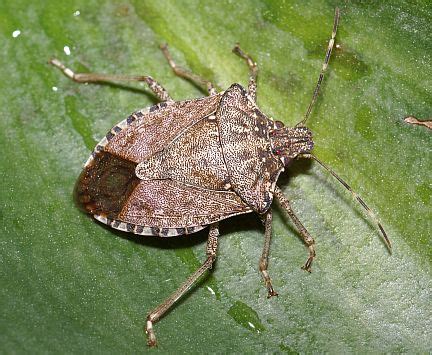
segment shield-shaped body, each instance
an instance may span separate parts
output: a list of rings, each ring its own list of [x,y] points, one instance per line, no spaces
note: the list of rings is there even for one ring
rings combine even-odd
[[[149,108],[137,111],[111,129],[94,150],[78,180],[75,191],[77,200],[84,209],[98,220],[114,228],[143,235],[172,236],[192,233],[209,226],[205,261],[175,292],[147,315],[146,330],[150,347],[157,345],[153,326],[172,306],[207,270],[211,269],[216,258],[219,233],[218,221],[241,214],[256,212],[261,215],[264,225],[264,246],[259,262],[259,268],[270,297],[277,295],[267,270],[272,226],[272,212],[270,207],[274,196],[297,228],[310,253],[303,268],[310,272],[315,253],[314,240],[293,211],[289,201],[275,184],[285,165],[297,157],[313,159],[330,172],[353,195],[379,227],[389,248],[391,246],[383,227],[363,200],[336,174],[311,153],[313,147],[312,134],[304,125],[315,102],[334,44],[340,11],[336,8],[332,34],[321,72],[310,104],[303,120],[291,129],[265,116],[256,105],[256,63],[236,45],[234,52],[247,61],[250,71],[248,91],[234,83],[228,90],[217,94],[212,84],[198,76],[177,67],[165,46],[160,47],[169,63],[176,74],[199,84],[206,84],[211,96],[198,99],[174,102],[164,88],[149,76],[123,76],[75,73],[54,58],[51,63],[63,71],[66,76],[78,82],[94,82],[116,80],[145,81],[162,102]]]
[[[274,122],[263,114],[241,86],[235,83],[226,92],[199,99],[176,102],[165,102],[136,112],[114,127],[97,146],[85,166],[76,187],[77,198],[84,209],[98,220],[114,228],[144,235],[173,236],[195,232],[212,223],[240,214],[252,212],[264,213],[271,205],[276,180],[283,167],[281,160],[273,154],[269,134],[275,127]]]

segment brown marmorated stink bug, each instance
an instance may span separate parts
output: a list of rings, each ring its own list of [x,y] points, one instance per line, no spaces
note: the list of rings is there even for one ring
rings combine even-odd
[[[160,47],[175,74],[206,87],[209,93],[207,97],[177,102],[172,99],[164,88],[149,76],[130,76],[74,73],[55,58],[49,61],[72,80],[81,83],[125,80],[144,81],[160,100],[159,104],[134,112],[126,119],[114,126],[97,145],[85,165],[76,187],[76,196],[81,206],[97,220],[116,229],[141,235],[168,237],[190,234],[209,227],[205,261],[171,296],[147,315],[146,330],[149,346],[157,345],[153,326],[173,305],[215,262],[219,233],[218,221],[241,214],[256,212],[262,218],[265,229],[264,248],[258,265],[268,291],[268,297],[277,296],[267,270],[272,226],[271,206],[274,196],[296,226],[309,251],[309,255],[303,269],[309,272],[315,255],[314,240],[293,211],[288,200],[275,183],[285,166],[297,158],[313,159],[332,174],[358,201],[377,224],[390,250],[391,244],[381,224],[362,199],[339,177],[311,153],[313,146],[312,133],[305,125],[314,104],[332,52],[339,20],[339,10],[336,9],[332,34],[312,100],[303,119],[291,129],[263,114],[256,104],[256,87],[257,65],[237,44],[232,50],[246,61],[251,73],[247,90],[236,83],[219,94],[211,83],[194,74],[176,66],[166,45]]]

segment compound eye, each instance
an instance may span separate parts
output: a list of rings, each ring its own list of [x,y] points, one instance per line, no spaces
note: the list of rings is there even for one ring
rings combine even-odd
[[[284,127],[284,123],[280,121],[276,120],[274,122],[274,129],[279,129]]]

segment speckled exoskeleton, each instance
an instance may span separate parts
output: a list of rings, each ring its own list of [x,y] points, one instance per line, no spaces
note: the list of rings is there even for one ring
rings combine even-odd
[[[289,201],[276,184],[280,173],[294,158],[311,158],[324,167],[344,185],[362,205],[378,225],[389,247],[390,243],[381,224],[360,197],[340,178],[311,153],[313,147],[312,132],[304,126],[316,99],[334,45],[340,11],[336,9],[333,29],[322,69],[310,104],[303,120],[291,128],[266,116],[256,105],[256,85],[257,67],[255,62],[236,45],[233,51],[247,62],[250,72],[250,78],[247,90],[237,83],[222,92],[217,92],[211,83],[194,74],[176,66],[165,44],[161,48],[175,74],[206,87],[209,93],[207,97],[183,101],[174,101],[163,87],[149,76],[124,76],[93,74],[76,74],[54,58],[50,63],[61,69],[66,76],[79,83],[124,80],[144,81],[160,100],[159,104],[135,112],[126,119],[113,127],[97,145],[85,165],[76,187],[76,196],[81,206],[97,220],[114,228],[137,234],[169,237],[194,233],[208,226],[207,258],[202,265],[166,300],[148,314],[146,324],[149,346],[157,345],[153,326],[194,283],[206,270],[211,269],[215,261],[219,234],[218,222],[240,214],[255,212],[262,218],[265,228],[264,248],[258,265],[268,291],[268,297],[277,295],[267,271],[272,225],[272,202],[275,197],[292,220],[309,250],[309,255],[303,269],[310,271],[315,254],[314,240],[292,210]]]

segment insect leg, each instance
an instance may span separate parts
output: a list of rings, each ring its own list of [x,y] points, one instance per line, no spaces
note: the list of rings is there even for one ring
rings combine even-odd
[[[161,44],[160,47],[163,53],[174,73],[178,76],[191,81],[197,84],[197,85],[206,87],[207,91],[208,91],[209,95],[215,95],[217,92],[212,83],[201,77],[187,70],[177,66],[172,57],[168,49],[168,44]]]
[[[256,103],[256,96],[257,86],[256,82],[257,74],[258,70],[256,62],[254,62],[252,58],[241,49],[238,43],[237,43],[233,49],[233,52],[242,58],[246,60],[248,66],[250,71],[250,76],[248,86],[248,90],[249,94],[253,99]]]
[[[279,187],[276,186],[274,193],[281,206],[287,213],[297,228],[309,250],[309,256],[305,264],[301,269],[311,272],[311,265],[313,260],[316,255],[315,251],[314,240],[295,214],[292,209],[289,201],[283,194]]]
[[[272,283],[267,270],[268,268],[268,262],[270,247],[271,236],[272,230],[272,212],[270,208],[267,213],[264,215],[263,220],[265,227],[265,237],[263,251],[259,261],[259,268],[265,282],[268,292],[268,298],[274,296],[278,296],[278,294],[273,288]]]
[[[63,72],[65,76],[78,83],[92,83],[118,81],[142,81],[146,82],[149,87],[158,98],[162,101],[173,101],[166,90],[150,76],[138,76],[116,75],[112,75],[92,73],[76,73],[70,69],[66,67],[63,63],[58,60],[54,58],[48,62],[59,69]]]
[[[207,270],[211,269],[216,259],[216,255],[218,242],[219,232],[218,223],[215,223],[210,226],[206,250],[207,258],[203,264],[167,299],[148,314],[146,324],[146,331],[148,339],[148,346],[156,346],[156,337],[153,328],[153,324],[159,320],[174,304],[179,299],[189,290],[192,286]]]

